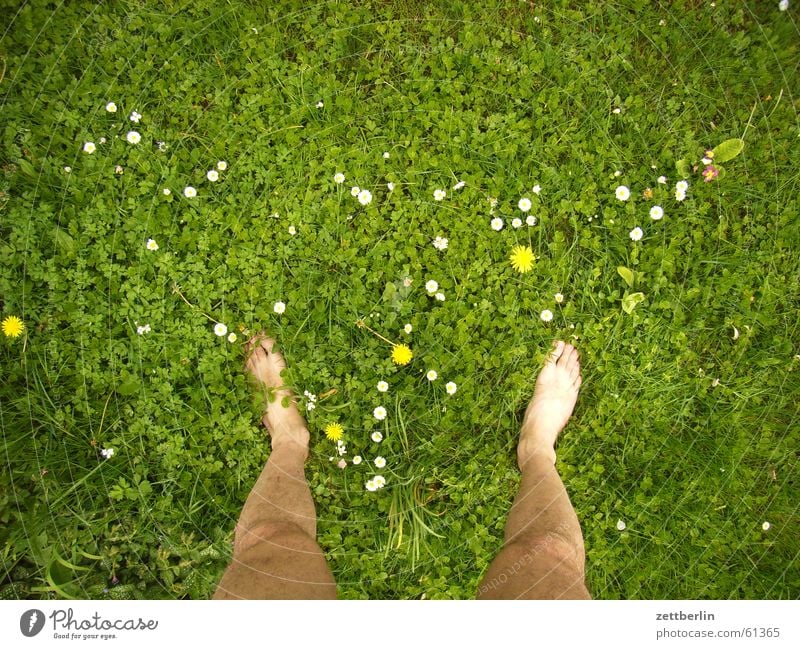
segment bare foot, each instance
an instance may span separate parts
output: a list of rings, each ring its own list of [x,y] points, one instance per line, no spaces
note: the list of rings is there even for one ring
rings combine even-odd
[[[297,408],[292,392],[288,389],[274,390],[275,400],[267,403],[267,408],[262,420],[271,437],[273,450],[284,444],[299,445],[307,452],[309,443],[309,434],[306,423]],[[246,360],[245,367],[264,388],[280,388],[284,384],[280,372],[287,367],[281,354],[273,348],[275,344],[274,339],[268,337],[262,331],[251,338],[245,345]],[[287,408],[282,405],[283,396],[291,397]]]
[[[556,341],[553,352],[537,378],[534,394],[526,410],[522,426],[518,448],[518,462],[520,469],[531,456],[540,453],[555,462],[554,445],[558,435],[565,426],[574,409],[582,379],[580,372],[578,352],[573,346],[562,341]]]

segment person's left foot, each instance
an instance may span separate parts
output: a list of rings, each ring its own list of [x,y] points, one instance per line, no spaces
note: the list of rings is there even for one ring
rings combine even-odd
[[[273,450],[285,443],[301,446],[307,452],[309,444],[309,434],[306,422],[297,409],[291,389],[274,389],[275,400],[267,403],[267,409],[261,420],[271,436]],[[248,354],[245,365],[250,374],[266,388],[281,388],[284,384],[281,373],[286,367],[285,361],[280,353],[274,349],[275,341],[261,332],[251,338],[245,345],[245,353]],[[289,397],[289,407],[283,407],[282,402],[284,395]]]

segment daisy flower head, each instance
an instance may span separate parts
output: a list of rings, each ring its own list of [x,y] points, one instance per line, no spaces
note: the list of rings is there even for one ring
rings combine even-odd
[[[448,239],[438,236],[433,240],[433,246],[439,250],[443,250],[447,249],[448,245]]]
[[[780,1],[778,5],[779,10],[783,12],[784,11],[788,10],[789,4],[789,0],[780,0]],[[764,528],[767,529],[769,528]]]
[[[96,145],[92,142],[85,142],[82,151],[88,154],[93,154],[96,149]]]
[[[384,487],[386,483],[386,482],[385,478],[381,475],[377,475],[373,477],[373,481],[378,488],[379,489]]]
[[[225,160],[221,160],[217,162],[216,166],[217,170],[222,171],[226,171],[228,167],[228,163]]]
[[[342,172],[337,172],[334,176],[333,178],[335,183],[338,184],[342,184],[345,180],[345,176]]]
[[[129,117],[130,121],[135,123],[139,122],[142,116],[141,114],[134,110],[135,111],[132,111]]]
[[[387,187],[390,192],[394,190],[395,186],[396,185],[392,182],[388,182],[390,183],[387,183]]]
[[[426,289],[429,294],[435,293],[438,289],[438,283],[434,280],[429,280],[426,284]]]
[[[555,294],[554,298],[556,302],[557,303],[561,304],[564,300],[564,296],[560,292]]]
[[[686,196],[686,192],[684,190],[676,189],[675,192],[675,198],[677,201],[681,201],[685,200]]]
[[[188,186],[184,188],[183,193],[186,198],[193,198],[197,196],[197,192],[195,188],[191,186]]]
[[[387,392],[389,388],[388,382],[384,381],[379,381],[377,385],[377,390],[380,392]]]
[[[212,169],[207,172],[207,179],[212,182],[216,182],[219,178],[219,174],[217,170],[213,169]]]
[[[404,330],[406,334],[410,334],[412,332],[413,328],[411,324],[409,323],[408,323],[404,326]]]
[[[663,218],[664,212],[662,206],[654,206],[649,210],[650,217],[654,220],[659,220]]]
[[[446,197],[446,193],[445,190],[441,189],[437,189],[433,191],[434,199],[437,201],[441,201]]]
[[[630,196],[630,192],[627,186],[621,185],[616,188],[615,193],[617,199],[623,201],[627,201]]]
[[[216,335],[221,337],[226,335],[228,331],[227,327],[225,324],[221,323],[217,323],[214,328],[214,332]]]
[[[536,184],[532,189],[533,193],[540,195],[541,189],[540,185]]]
[[[771,524],[769,522],[765,521],[762,525],[762,530],[767,531],[771,528]]]
[[[447,394],[452,395],[456,393],[457,389],[457,384],[451,381],[447,383],[445,387]]]
[[[634,241],[638,241],[642,239],[643,233],[642,229],[638,226],[629,232],[629,234],[630,238]]]
[[[675,187],[677,191],[686,192],[688,189],[688,182],[684,180],[682,180],[677,182]]]
[[[535,259],[533,252],[529,246],[522,246],[516,245],[512,250],[510,257],[511,264],[514,269],[521,273],[529,272],[533,267]]]
[[[116,113],[117,109],[117,105],[113,102],[108,102],[105,107],[105,110],[110,113]]]
[[[660,184],[666,184],[667,182],[667,177],[662,175],[657,178],[657,182]]]
[[[124,174],[124,170],[122,166],[120,165],[116,165],[115,168],[115,174],[120,175]]]
[[[168,146],[166,142],[164,141],[158,141],[157,144],[158,149],[160,152],[164,152],[167,150]]]
[[[386,465],[386,461],[384,457],[380,456],[379,456],[374,459],[374,463],[377,468],[384,468]]]
[[[438,377],[438,373],[434,370],[432,369],[427,372],[426,376],[429,381],[433,381],[437,379]]]
[[[373,411],[373,415],[375,419],[381,421],[385,419],[387,414],[386,409],[382,406],[377,406]]]
[[[357,455],[352,458],[352,463],[353,465],[357,465],[361,464],[362,460],[362,457],[359,455]]]
[[[371,438],[373,442],[379,443],[383,440],[383,436],[381,432],[376,430],[371,434]]]
[[[2,331],[7,337],[14,338],[19,337],[24,330],[24,324],[21,319],[16,316],[7,316],[2,323]]]
[[[129,143],[134,145],[139,143],[141,139],[141,135],[136,131],[129,131],[126,135],[126,139]]]
[[[356,197],[358,196],[361,190],[358,186],[353,186],[350,191],[351,195],[351,196]]]
[[[371,492],[375,492],[379,487],[375,483],[374,479],[371,479],[366,481],[365,486],[366,489]]]
[[[526,218],[526,224],[529,226],[534,226],[537,222],[537,221],[536,217],[532,215],[528,215]]]
[[[158,245],[154,239],[151,238],[147,240],[146,245],[147,249],[153,251],[158,250],[159,246]]]
[[[518,208],[523,212],[527,212],[531,209],[532,205],[531,200],[526,197],[524,197],[519,200],[518,204]]]
[[[503,221],[500,217],[496,217],[492,219],[491,224],[492,229],[496,231],[500,231],[503,227]]]
[[[445,297],[444,293],[440,292],[437,292],[435,295],[435,299],[439,301],[445,301]]]
[[[709,165],[712,163],[712,159],[707,157],[703,157],[701,160],[701,162],[705,165]]]
[[[465,181],[459,181],[453,186],[453,190],[459,190],[465,186]]]
[[[553,317],[553,315],[552,311],[545,309],[540,314],[541,321],[548,322],[552,321]]]
[[[64,166],[64,169],[65,173],[70,173],[72,169],[71,168],[70,166]]]
[[[333,422],[327,424],[324,430],[325,435],[328,440],[338,442],[341,440],[343,433],[343,427],[337,422]]]
[[[281,301],[278,301],[274,303],[273,309],[276,314],[283,314],[285,311],[286,307],[285,303]]]
[[[522,220],[518,218],[514,218],[512,221],[512,227],[517,228],[521,227],[522,225]]]
[[[619,519],[616,524],[616,528],[620,531],[624,531],[627,527],[625,522],[623,520]]]
[[[372,193],[366,189],[359,192],[357,197],[360,204],[365,206],[371,203],[372,199]]]
[[[615,170],[613,175],[615,176],[613,177],[618,177],[622,175],[622,171],[620,170]]]
[[[288,231],[290,235],[294,236],[296,233],[296,229],[294,225],[290,225],[288,228]]]
[[[399,345],[394,345],[391,356],[393,362],[398,365],[405,365],[409,363],[413,357],[412,350],[407,346],[403,344],[397,344]]]
[[[168,188],[163,188],[162,190],[162,194],[166,196],[168,196],[171,194],[171,190]]]
[[[237,335],[235,333],[231,332],[228,336],[228,340],[230,343],[234,343],[237,339]]]
[[[384,159],[388,159],[390,157],[390,153],[388,151],[383,153],[383,157]]]
[[[101,450],[101,454],[104,458],[109,459],[113,456],[115,452],[113,448],[106,448],[108,449],[103,449]]]

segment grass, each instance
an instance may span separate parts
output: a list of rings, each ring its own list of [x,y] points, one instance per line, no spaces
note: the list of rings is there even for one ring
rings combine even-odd
[[[318,535],[344,598],[471,598],[502,542],[503,526],[519,481],[514,459],[518,427],[546,348],[558,336],[581,349],[584,381],[575,415],[558,446],[558,466],[584,530],[588,586],[595,598],[798,598],[797,503],[800,371],[800,229],[798,223],[797,11],[779,12],[773,3],[572,3],[484,2],[250,3],[174,2],[58,6],[0,1],[11,21],[0,39],[2,128],[0,191],[0,312],[24,319],[24,336],[0,340],[0,425],[5,469],[0,480],[0,596],[8,598],[207,598],[230,558],[233,525],[269,451],[242,364],[245,330],[274,332],[290,365],[288,383],[320,398],[308,417],[313,447],[306,471],[319,514]],[[739,137],[745,146],[715,182],[702,182],[702,152]],[[338,470],[321,429],[333,419],[344,425],[349,457],[363,455],[364,463]],[[360,320],[389,340],[409,342],[415,358],[405,369],[391,365],[388,345],[354,323]],[[515,274],[507,260],[514,244],[530,245],[538,259],[531,274]],[[366,492],[373,457],[387,457],[385,489]],[[673,198],[681,159],[693,164],[686,201]],[[522,196],[532,199],[536,226],[512,227]],[[348,192],[352,184],[371,190],[374,202],[363,208]],[[233,344],[213,334],[216,321],[239,335]],[[205,178],[218,159],[229,163],[218,183]],[[435,278],[447,299],[439,303],[423,290]],[[629,314],[621,303],[635,291],[645,297]],[[631,189],[629,202],[613,197],[620,183]],[[450,239],[446,252],[432,248],[435,235]],[[648,218],[652,204],[665,207],[662,221]],[[384,423],[371,417],[378,404],[390,411]],[[124,140],[132,128],[143,136],[135,147]],[[385,435],[379,447],[369,439],[377,425]],[[645,231],[638,243],[627,234],[637,225]],[[197,187],[197,199],[182,197],[186,185]],[[432,200],[436,187],[448,190],[444,202]],[[280,317],[271,306],[280,299],[288,308]],[[385,396],[374,388],[380,379],[391,385]],[[631,286],[616,269],[633,270]]]

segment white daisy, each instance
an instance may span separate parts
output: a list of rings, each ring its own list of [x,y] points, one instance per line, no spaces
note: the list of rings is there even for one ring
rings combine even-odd
[[[649,213],[651,218],[654,220],[659,220],[663,218],[664,212],[662,207],[656,205],[651,208]]]
[[[384,381],[379,381],[377,385],[377,390],[380,392],[387,392],[389,388],[388,382]]]
[[[529,198],[524,197],[519,200],[518,205],[519,209],[524,212],[528,212],[531,208],[532,204]]]
[[[626,524],[622,519],[618,520],[616,524],[616,528],[620,531],[622,531],[626,529]]]
[[[540,314],[541,321],[548,322],[552,321],[553,317],[553,315],[552,311],[545,309]]]
[[[771,528],[771,524],[769,522],[765,521],[762,525],[762,530],[766,531],[770,529]]]
[[[358,196],[361,190],[358,186],[353,186],[350,191],[351,195],[351,196],[356,197]]]
[[[359,465],[362,461],[362,457],[359,455],[357,455],[352,458],[352,464],[355,465]]]
[[[446,391],[449,395],[455,394],[456,390],[457,392],[457,387],[456,383],[452,382],[448,382],[445,387]]]
[[[521,227],[522,225],[522,220],[518,218],[514,218],[512,221],[512,227],[517,228]]]
[[[388,191],[393,191],[394,187],[395,189],[395,184],[392,182],[387,183],[387,185]]]
[[[688,189],[688,182],[684,180],[682,180],[677,182],[675,188],[679,191],[686,192]]]
[[[380,420],[385,420],[387,413],[386,409],[382,406],[377,406],[373,411],[373,415],[375,419]],[[373,438],[374,440],[374,433]]]
[[[382,442],[383,436],[381,432],[376,430],[371,435],[371,440],[377,443]]]
[[[141,139],[141,135],[135,131],[130,131],[126,134],[126,138],[128,142],[134,145],[139,143]]]
[[[235,333],[231,332],[228,336],[228,340],[230,343],[234,343],[237,339],[237,335]]]
[[[613,177],[618,177],[622,175],[622,171],[620,170],[615,170],[613,175],[615,176]]]
[[[438,236],[433,240],[433,246],[439,250],[443,250],[447,249],[448,245],[448,239]]]
[[[153,251],[158,250],[159,247],[155,240],[151,238],[147,240],[146,245],[147,249]]]
[[[437,379],[438,375],[436,371],[432,369],[427,372],[426,376],[429,381],[433,381]]]
[[[440,189],[436,189],[433,194],[434,194],[434,198],[436,201],[440,201],[444,199],[446,195],[446,194],[445,190]]]
[[[296,229],[294,225],[290,225],[288,229],[289,234],[293,236],[294,235],[296,234]]]
[[[286,307],[285,303],[281,301],[278,301],[274,303],[273,309],[276,314],[283,314],[285,311]]]
[[[429,280],[426,284],[426,289],[429,294],[435,293],[438,289],[438,283],[434,280]]]
[[[88,154],[93,154],[96,149],[96,145],[92,142],[85,142],[83,146],[83,151]]]
[[[379,487],[376,484],[373,479],[371,479],[367,481],[366,480],[365,487],[368,491],[372,492],[376,491]]]
[[[619,185],[616,189],[615,193],[618,200],[625,201],[630,197],[630,193],[629,188],[623,185]]]
[[[494,217],[496,218],[492,219],[491,224],[492,229],[496,231],[500,231],[503,227],[503,220],[498,217]]]
[[[64,170],[66,173],[70,173],[72,169],[71,168],[70,166],[66,166],[65,165]]]
[[[618,106],[617,108],[614,108],[612,112],[615,114],[620,114],[621,110]]]
[[[388,159],[390,157],[390,153],[388,152],[384,152],[383,154],[383,158],[386,159]]]
[[[357,197],[360,204],[365,206],[372,202],[372,196],[371,192],[365,189],[365,190],[360,191]]]
[[[532,215],[528,215],[526,218],[526,224],[529,226],[533,226],[535,225],[537,221],[536,217]]]
[[[445,301],[445,297],[444,293],[440,292],[438,292],[435,294],[435,298],[440,301]]]
[[[556,293],[554,297],[555,301],[560,304],[563,303],[564,299],[564,298],[563,294],[559,293]]]
[[[642,229],[639,227],[635,227],[634,229],[630,231],[629,235],[632,240],[634,241],[638,241],[642,239],[643,233]]]
[[[409,323],[404,326],[404,329],[405,333],[410,334],[412,331],[412,325]]]
[[[701,159],[701,162],[705,165],[709,165],[712,163],[712,159],[705,157]]]
[[[324,106],[324,102],[321,100],[317,102],[316,107],[319,108],[323,108]]]
[[[379,489],[384,487],[386,483],[386,482],[385,478],[381,475],[377,475],[373,477],[373,481],[374,483]]]
[[[345,179],[345,175],[341,172],[337,172],[334,176],[334,182],[338,184],[342,184],[343,183]]]
[[[675,193],[675,198],[677,201],[681,201],[685,200],[686,196],[686,192],[676,188]]]
[[[188,187],[185,187],[183,192],[185,197],[188,198],[193,198],[197,196],[197,192],[195,188],[191,186],[186,186]]]
[[[171,194],[171,190],[168,188],[163,188],[162,191],[163,195],[168,196]]]
[[[780,0],[778,7],[780,11],[785,11],[788,9],[789,5],[789,0]]]
[[[384,457],[380,456],[379,456],[374,459],[374,463],[377,468],[382,468],[386,466],[386,461]]]
[[[164,152],[167,150],[168,146],[166,142],[162,141],[158,141],[157,143],[157,147],[160,152]]]
[[[214,328],[214,332],[216,335],[221,337],[226,335],[228,330],[226,325],[222,323],[217,323]]]
[[[114,455],[114,450],[113,448],[109,448],[107,449],[103,449],[101,450],[101,454],[104,458],[109,459]]]
[[[137,123],[139,122],[142,116],[141,114],[136,111],[132,111],[129,117],[130,121]]]
[[[216,182],[219,178],[219,174],[217,170],[212,169],[207,172],[207,179],[212,182]]]
[[[108,102],[105,107],[106,111],[110,113],[115,113],[117,110],[117,105],[113,102]]]
[[[453,186],[453,190],[459,190],[465,186],[465,181],[459,181]]]
[[[657,182],[660,184],[666,184],[667,182],[667,180],[666,176],[662,176],[664,175],[658,177]]]
[[[122,166],[120,165],[116,165],[115,168],[115,174],[120,175],[124,174],[124,170]]]
[[[227,162],[223,160],[221,160],[217,162],[216,166],[219,171],[223,171],[227,170],[228,166]]]
[[[540,185],[536,184],[532,189],[533,193],[539,195],[541,191],[541,189]]]

